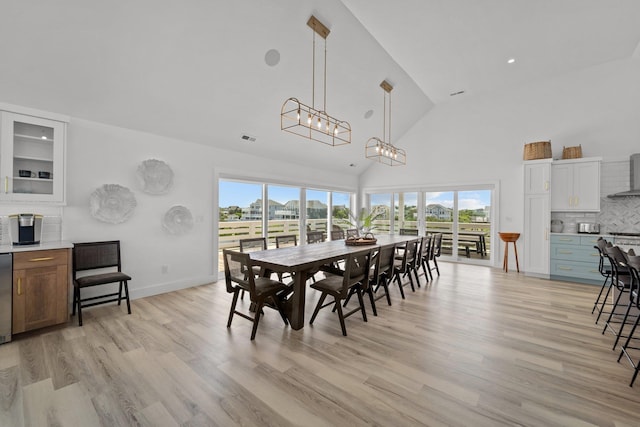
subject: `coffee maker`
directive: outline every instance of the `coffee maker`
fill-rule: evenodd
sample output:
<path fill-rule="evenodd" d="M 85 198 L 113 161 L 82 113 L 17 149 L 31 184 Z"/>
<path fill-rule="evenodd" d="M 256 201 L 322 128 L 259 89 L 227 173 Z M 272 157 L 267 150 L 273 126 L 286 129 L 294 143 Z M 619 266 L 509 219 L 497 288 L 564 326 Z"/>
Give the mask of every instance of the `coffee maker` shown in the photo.
<path fill-rule="evenodd" d="M 43 216 L 31 213 L 23 213 L 19 214 L 9 215 L 9 227 L 11 239 L 13 245 L 28 245 L 39 244 L 40 242 L 42 230 L 42 222 Z"/>

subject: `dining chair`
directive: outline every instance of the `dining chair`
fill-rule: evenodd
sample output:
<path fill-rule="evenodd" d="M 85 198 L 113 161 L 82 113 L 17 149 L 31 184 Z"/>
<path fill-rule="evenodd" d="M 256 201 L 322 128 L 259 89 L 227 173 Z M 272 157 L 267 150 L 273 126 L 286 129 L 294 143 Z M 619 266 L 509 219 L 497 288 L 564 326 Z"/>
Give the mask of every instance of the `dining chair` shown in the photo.
<path fill-rule="evenodd" d="M 339 230 L 332 230 L 331 233 L 331 240 L 344 240 L 345 238 L 345 231 L 341 229 Z"/>
<path fill-rule="evenodd" d="M 297 246 L 297 235 L 293 234 L 291 235 L 279 235 L 275 237 L 276 248 L 281 248 L 286 247 Z"/>
<path fill-rule="evenodd" d="M 288 325 L 288 321 L 282 308 L 282 304 L 278 298 L 278 294 L 288 292 L 288 286 L 280 282 L 264 277 L 256 277 L 251 274 L 246 274 L 247 271 L 251 271 L 253 266 L 251 262 L 250 254 L 224 249 L 223 253 L 226 288 L 228 293 L 232 293 L 233 297 L 227 324 L 227 328 L 231 327 L 232 321 L 235 314 L 253 322 L 253 326 L 251 334 L 251 340 L 254 340 L 261 316 L 263 307 L 268 307 L 276 309 L 279 313 L 285 325 Z M 253 317 L 237 310 L 237 302 L 240 291 L 245 291 L 249 293 L 252 304 L 255 304 L 255 314 Z"/>
<path fill-rule="evenodd" d="M 354 228 L 355 229 L 347 229 L 346 232 L 346 238 L 357 237 L 359 237 L 359 233 L 358 229 Z"/>
<path fill-rule="evenodd" d="M 443 235 L 442 233 L 435 233 L 433 236 L 433 243 L 431 251 L 431 255 L 430 259 L 434 265 L 430 270 L 436 270 L 438 276 L 440 276 L 439 267 L 437 262 L 437 258 L 439 258 L 441 254 L 442 241 Z"/>
<path fill-rule="evenodd" d="M 595 323 L 597 324 L 599 320 L 611 291 L 612 284 L 612 273 L 611 268 L 606 266 L 609 264 L 604 248 L 614 246 L 601 237 L 596 242 L 595 248 L 598 252 L 599 257 L 598 264 L 598 271 L 604 278 L 604 280 L 592 309 L 592 315 L 597 308 L 598 312 L 598 315 Z M 601 298 L 606 287 L 607 291 L 604 295 L 604 298 L 601 303 Z"/>
<path fill-rule="evenodd" d="M 612 274 L 612 282 L 618 292 L 602 332 L 603 335 L 608 329 L 612 331 L 616 338 L 613 347 L 614 350 L 623 332 L 624 327 L 629 315 L 630 309 L 630 303 L 624 313 L 616 311 L 623 294 L 631 295 L 631 279 L 629 271 L 626 265 L 627 259 L 622 250 L 617 246 L 605 247 L 605 252 L 610 262 Z M 619 325 L 618 329 L 614 325 Z M 619 319 L 622 315 L 622 320 Z"/>
<path fill-rule="evenodd" d="M 370 278 L 370 288 L 373 293 L 377 293 L 378 289 L 382 286 L 389 306 L 392 305 L 388 286 L 393 276 L 395 249 L 395 244 L 389 244 L 391 245 L 382 246 L 376 256 L 375 267 L 372 275 Z M 380 299 L 384 297 L 383 295 L 373 299 L 376 300 Z M 374 306 L 373 301 L 371 306 Z"/>
<path fill-rule="evenodd" d="M 419 238 L 414 240 L 407 241 L 403 252 L 402 259 L 394 258 L 394 278 L 396 279 L 402 298 L 405 299 L 405 296 L 403 288 L 402 278 L 408 276 L 411 288 L 415 293 L 415 288 L 411 274 L 412 270 L 411 267 L 415 262 L 419 242 Z"/>
<path fill-rule="evenodd" d="M 426 281 L 433 280 L 433 277 L 431 272 L 431 268 L 429 263 L 431 255 L 433 248 L 433 237 L 430 233 L 423 238 L 421 249 L 419 254 L 419 258 L 420 266 L 422 267 Z"/>
<path fill-rule="evenodd" d="M 239 244 L 240 252 L 249 253 L 254 251 L 267 250 L 267 242 L 265 237 L 256 237 L 254 238 L 247 238 L 239 240 Z M 251 270 L 256 277 L 260 276 L 263 270 L 258 266 L 253 266 Z M 240 299 L 244 299 L 244 290 L 242 290 Z"/>
<path fill-rule="evenodd" d="M 627 358 L 634 370 L 629 386 L 632 387 L 640 370 L 640 357 L 634 361 L 633 354 L 630 350 L 636 350 L 636 356 L 639 349 L 638 344 L 640 337 L 635 336 L 636 331 L 640 322 L 640 316 L 636 316 L 636 319 L 628 336 L 621 348 L 621 351 L 618 358 L 619 363 L 623 355 Z M 640 256 L 629 256 L 626 263 L 631 279 L 630 300 L 637 310 L 640 311 Z"/>
<path fill-rule="evenodd" d="M 418 229 L 414 229 L 400 228 L 399 233 L 401 235 L 405 235 L 418 236 Z"/>
<path fill-rule="evenodd" d="M 83 326 L 82 309 L 84 308 L 116 301 L 119 307 L 123 298 L 126 302 L 128 314 L 131 314 L 131 309 L 128 286 L 128 281 L 132 279 L 128 274 L 122 273 L 120 240 L 110 241 L 75 243 L 72 252 L 72 280 L 74 288 L 73 293 L 73 303 L 72 316 L 74 316 L 77 309 L 79 326 Z M 81 290 L 86 288 L 116 283 L 119 287 L 118 292 L 105 293 L 85 298 L 81 298 Z"/>
<path fill-rule="evenodd" d="M 307 234 L 307 243 L 310 244 L 317 243 L 325 241 L 324 232 L 322 231 L 308 231 Z"/>
<path fill-rule="evenodd" d="M 366 250 L 349 254 L 345 259 L 345 269 L 343 275 L 326 273 L 326 278 L 318 281 L 310 287 L 322 293 L 315 308 L 309 324 L 312 325 L 320 309 L 330 306 L 334 306 L 338 314 L 343 336 L 347 336 L 345 323 L 345 319 L 355 313 L 361 312 L 364 321 L 367 321 L 363 300 L 363 290 L 365 285 L 368 281 L 370 272 L 371 250 Z M 341 302 L 348 297 L 351 288 L 355 288 L 355 292 L 358 298 L 359 306 L 351 311 L 343 313 Z M 324 303 L 327 296 L 333 297 L 333 301 L 325 304 Z"/>

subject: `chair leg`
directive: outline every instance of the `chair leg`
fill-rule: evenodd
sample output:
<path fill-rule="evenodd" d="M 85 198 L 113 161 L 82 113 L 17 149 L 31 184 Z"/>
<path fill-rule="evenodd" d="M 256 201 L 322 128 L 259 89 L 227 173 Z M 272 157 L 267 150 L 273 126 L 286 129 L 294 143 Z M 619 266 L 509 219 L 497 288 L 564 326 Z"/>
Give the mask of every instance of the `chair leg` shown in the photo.
<path fill-rule="evenodd" d="M 388 282 L 388 281 L 385 275 L 382 280 L 382 285 L 385 292 L 386 298 L 389 306 L 391 306 L 392 305 L 390 297 Z"/>
<path fill-rule="evenodd" d="M 368 322 L 365 309 L 364 302 L 362 294 L 362 291 L 360 287 L 358 287 L 356 291 L 356 295 L 357 294 L 360 306 L 360 308 L 364 322 Z"/>
<path fill-rule="evenodd" d="M 426 261 L 427 270 L 429 274 L 430 280 L 430 281 L 434 281 L 433 280 L 432 270 L 428 258 Z"/>
<path fill-rule="evenodd" d="M 403 287 L 400 276 L 400 273 L 395 273 L 395 277 L 401 294 L 402 299 L 405 299 L 405 295 L 403 289 Z"/>
<path fill-rule="evenodd" d="M 342 331 L 343 336 L 347 336 L 345 321 L 342 309 L 342 307 L 337 297 L 335 297 L 335 305 L 337 308 L 340 323 Z"/>
<path fill-rule="evenodd" d="M 83 326 L 82 315 L 81 294 L 80 288 L 77 288 L 76 299 L 79 326 Z"/>
<path fill-rule="evenodd" d="M 322 306 L 327 295 L 327 294 L 323 292 L 315 308 L 312 316 L 309 322 L 310 326 L 314 321 L 319 311 Z M 339 305 L 336 302 L 335 306 Z"/>
<path fill-rule="evenodd" d="M 119 284 L 118 300 L 117 305 L 120 306 L 121 304 L 122 295 L 123 285 L 123 281 L 120 281 Z"/>
<path fill-rule="evenodd" d="M 607 275 L 601 287 L 597 298 L 592 309 L 592 314 L 594 313 L 600 301 L 600 299 L 605 288 L 607 283 L 610 276 L 608 275 Z"/>
<path fill-rule="evenodd" d="M 631 308 L 633 304 L 631 300 L 628 305 L 623 319 L 620 325 L 620 327 L 618 333 L 616 334 L 616 338 L 613 345 L 612 350 L 615 350 L 615 348 L 619 340 L 622 335 L 623 329 L 627 320 Z"/>
<path fill-rule="evenodd" d="M 253 320 L 253 326 L 251 336 L 251 340 L 254 340 L 255 338 L 261 315 L 261 310 L 263 305 L 263 301 L 259 300 L 256 305 L 256 312 L 255 316 Z"/>
<path fill-rule="evenodd" d="M 439 267 L 437 261 L 437 260 L 434 256 L 433 260 L 436 271 L 438 276 L 440 276 Z"/>
<path fill-rule="evenodd" d="M 640 316 L 638 316 L 635 321 L 631 331 L 625 342 L 622 346 L 617 362 L 619 363 L 622 357 L 629 345 L 631 341 L 637 327 L 640 322 Z"/>
<path fill-rule="evenodd" d="M 76 307 L 77 291 L 78 293 L 77 288 L 78 287 L 74 286 L 73 293 L 73 297 L 72 312 L 71 316 L 75 316 L 76 312 Z"/>
<path fill-rule="evenodd" d="M 416 282 L 419 289 L 421 287 L 419 278 L 418 269 L 419 268 L 414 268 L 416 269 L 412 269 L 412 270 L 414 273 L 416 280 Z"/>
<path fill-rule="evenodd" d="M 281 304 L 277 299 L 274 294 L 274 296 L 271 296 L 272 301 L 274 305 L 279 313 L 285 325 L 289 325 L 286 315 L 283 310 Z"/>
<path fill-rule="evenodd" d="M 415 292 L 415 288 L 413 280 L 411 273 L 411 270 L 408 270 L 406 274 L 405 272 L 405 276 L 408 275 L 411 288 L 413 292 Z"/>
<path fill-rule="evenodd" d="M 610 314 L 607 320 L 603 329 L 602 334 L 604 335 L 608 326 L 610 326 L 609 324 L 615 313 L 615 311 L 618 305 L 618 303 L 623 293 L 623 291 L 619 292 Z"/>
<path fill-rule="evenodd" d="M 375 303 L 375 299 L 373 294 L 373 290 L 372 287 L 369 287 L 366 292 L 368 293 L 372 309 L 372 312 L 374 316 L 377 316 L 377 311 Z"/>
<path fill-rule="evenodd" d="M 128 282 L 126 281 L 124 281 L 124 288 L 128 314 L 131 314 L 131 309 L 129 293 L 128 286 Z"/>
<path fill-rule="evenodd" d="M 601 306 L 600 305 L 598 316 L 597 316 L 595 324 L 598 324 L 598 322 L 603 312 L 605 306 L 613 285 L 614 284 L 610 283 L 607 289 L 606 295 L 602 301 Z"/>
<path fill-rule="evenodd" d="M 228 319 L 227 328 L 231 327 L 233 317 L 236 309 L 236 306 L 239 294 L 240 293 L 238 289 L 236 289 L 233 294 L 233 298 L 232 302 Z"/>

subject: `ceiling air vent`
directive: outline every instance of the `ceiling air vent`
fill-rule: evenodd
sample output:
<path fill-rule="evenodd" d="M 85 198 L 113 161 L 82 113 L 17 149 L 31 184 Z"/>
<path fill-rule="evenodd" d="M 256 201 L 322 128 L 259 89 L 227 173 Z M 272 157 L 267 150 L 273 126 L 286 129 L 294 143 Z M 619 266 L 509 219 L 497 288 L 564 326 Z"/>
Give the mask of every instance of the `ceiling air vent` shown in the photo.
<path fill-rule="evenodd" d="M 460 90 L 460 91 L 450 93 L 450 96 L 455 96 L 460 95 L 466 92 L 464 90 Z"/>
<path fill-rule="evenodd" d="M 255 142 L 256 141 L 256 137 L 251 136 L 247 134 L 242 134 L 240 139 L 251 142 Z"/>

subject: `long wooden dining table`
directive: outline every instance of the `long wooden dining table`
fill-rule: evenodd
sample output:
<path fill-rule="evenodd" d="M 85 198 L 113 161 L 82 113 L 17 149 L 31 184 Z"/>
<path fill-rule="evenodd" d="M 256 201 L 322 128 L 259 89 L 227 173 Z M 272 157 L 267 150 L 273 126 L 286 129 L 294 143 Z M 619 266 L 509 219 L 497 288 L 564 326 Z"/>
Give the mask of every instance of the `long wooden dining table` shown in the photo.
<path fill-rule="evenodd" d="M 293 292 L 283 307 L 292 328 L 298 330 L 304 326 L 306 283 L 310 273 L 324 265 L 343 259 L 349 254 L 369 250 L 377 250 L 384 246 L 402 244 L 408 241 L 417 239 L 417 236 L 399 235 L 376 235 L 377 242 L 374 244 L 353 246 L 345 244 L 345 240 L 338 240 L 281 248 L 250 252 L 252 264 L 262 267 L 264 275 L 268 276 L 272 273 L 290 273 L 293 278 Z"/>

